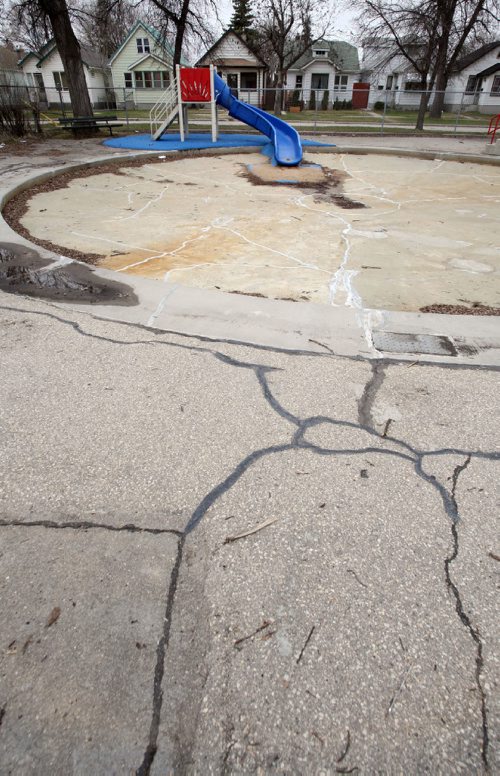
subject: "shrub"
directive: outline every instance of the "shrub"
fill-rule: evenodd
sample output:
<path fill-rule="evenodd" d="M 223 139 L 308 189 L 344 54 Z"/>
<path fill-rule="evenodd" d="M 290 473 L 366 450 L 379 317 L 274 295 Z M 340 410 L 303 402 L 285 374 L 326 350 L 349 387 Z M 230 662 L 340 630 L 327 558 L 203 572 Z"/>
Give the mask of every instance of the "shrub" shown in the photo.
<path fill-rule="evenodd" d="M 311 90 L 309 101 L 309 110 L 314 111 L 316 110 L 316 94 L 314 90 Z"/>
<path fill-rule="evenodd" d="M 376 101 L 374 104 L 373 109 L 376 111 L 383 111 L 384 109 L 384 102 L 382 101 Z"/>
<path fill-rule="evenodd" d="M 328 90 L 324 90 L 321 102 L 321 109 L 322 111 L 326 111 L 328 110 L 329 96 Z"/>
<path fill-rule="evenodd" d="M 293 91 L 290 103 L 291 106 L 296 107 L 300 107 L 301 100 L 300 99 L 300 90 L 297 89 Z"/>

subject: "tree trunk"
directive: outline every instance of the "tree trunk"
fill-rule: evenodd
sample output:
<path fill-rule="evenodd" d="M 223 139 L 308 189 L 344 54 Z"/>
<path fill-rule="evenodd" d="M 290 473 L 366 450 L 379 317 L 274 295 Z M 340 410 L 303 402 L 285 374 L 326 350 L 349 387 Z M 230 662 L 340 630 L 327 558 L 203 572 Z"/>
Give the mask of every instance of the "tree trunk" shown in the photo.
<path fill-rule="evenodd" d="M 433 80 L 435 85 L 434 96 L 430 109 L 430 117 L 440 119 L 443 110 L 444 100 L 444 91 L 446 88 L 448 78 L 447 73 L 447 68 L 449 41 L 449 34 L 443 34 L 440 40 L 437 53 L 435 69 L 434 73 L 435 77 Z"/>
<path fill-rule="evenodd" d="M 443 66 L 437 73 L 435 84 L 435 92 L 432 104 L 430 110 L 430 118 L 441 118 L 444 107 L 445 90 L 447 85 L 448 78 Z"/>
<path fill-rule="evenodd" d="M 92 116 L 93 112 L 84 73 L 80 47 L 79 43 L 73 31 L 70 20 L 66 0 L 39 0 L 41 8 L 50 20 L 57 48 L 62 61 L 67 78 L 73 115 L 77 117 Z"/>
<path fill-rule="evenodd" d="M 176 32 L 174 54 L 174 66 L 181 63 L 182 49 L 190 3 L 190 0 L 183 0 L 181 9 L 176 27 Z"/>
<path fill-rule="evenodd" d="M 275 93 L 274 108 L 274 113 L 276 116 L 280 116 L 283 109 L 283 88 L 286 74 L 284 68 L 282 64 L 280 64 L 277 73 L 276 89 Z"/>
<path fill-rule="evenodd" d="M 415 129 L 418 130 L 424 130 L 424 125 L 425 113 L 426 113 L 430 96 L 430 91 L 421 92 L 419 107 Z"/>

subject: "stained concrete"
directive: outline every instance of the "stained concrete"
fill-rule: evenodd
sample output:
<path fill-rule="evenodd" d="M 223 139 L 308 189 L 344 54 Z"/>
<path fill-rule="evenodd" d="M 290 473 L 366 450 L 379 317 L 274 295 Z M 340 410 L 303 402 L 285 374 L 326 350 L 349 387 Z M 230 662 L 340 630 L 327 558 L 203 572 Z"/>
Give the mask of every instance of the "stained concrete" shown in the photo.
<path fill-rule="evenodd" d="M 80 179 L 76 176 L 67 188 L 33 195 L 21 223 L 33 237 L 73 250 L 102 255 L 100 266 L 157 280 L 268 297 L 391 310 L 414 311 L 428 304 L 500 304 L 500 226 L 497 215 L 500 198 L 500 169 L 456 162 L 370 155 L 317 153 L 306 156 L 306 166 L 290 171 L 277 170 L 257 154 L 158 161 Z M 352 210 L 341 198 L 361 206 Z"/>

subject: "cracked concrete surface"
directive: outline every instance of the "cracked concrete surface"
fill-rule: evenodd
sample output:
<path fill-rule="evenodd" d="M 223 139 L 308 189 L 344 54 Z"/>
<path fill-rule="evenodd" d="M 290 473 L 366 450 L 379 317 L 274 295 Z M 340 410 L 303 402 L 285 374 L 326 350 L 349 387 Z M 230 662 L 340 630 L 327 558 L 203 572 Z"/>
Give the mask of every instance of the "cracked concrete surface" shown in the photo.
<path fill-rule="evenodd" d="M 0 294 L 0 537 L 1 696 L 0 763 L 6 773 L 327 773 L 494 773 L 498 771 L 498 630 L 494 594 L 500 552 L 495 524 L 498 514 L 498 369 L 341 358 L 332 353 L 289 353 L 185 337 L 97 319 L 43 302 Z M 47 625 L 54 607 L 61 609 L 57 620 Z"/>
<path fill-rule="evenodd" d="M 266 182 L 273 168 L 258 153 L 144 161 L 143 166 L 124 166 L 72 179 L 66 187 L 33 193 L 19 222 L 34 240 L 50 241 L 60 248 L 101 256 L 98 266 L 167 283 L 351 307 L 362 313 L 372 309 L 417 311 L 430 303 L 499 305 L 498 289 L 500 232 L 496 215 L 500 198 L 500 169 L 463 162 L 335 153 L 307 154 L 307 165 L 288 175 L 297 185 L 256 185 L 251 181 Z M 337 205 L 344 195 L 361 209 L 343 209 Z"/>

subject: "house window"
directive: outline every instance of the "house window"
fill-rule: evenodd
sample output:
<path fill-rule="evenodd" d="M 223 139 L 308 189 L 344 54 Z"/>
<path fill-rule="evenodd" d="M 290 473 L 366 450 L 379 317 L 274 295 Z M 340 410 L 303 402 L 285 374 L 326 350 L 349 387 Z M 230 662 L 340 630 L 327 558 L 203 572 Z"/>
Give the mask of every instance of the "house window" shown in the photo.
<path fill-rule="evenodd" d="M 311 80 L 311 87 L 313 90 L 322 89 L 328 89 L 329 83 L 329 73 L 322 74 L 324 73 L 313 73 Z"/>
<path fill-rule="evenodd" d="M 132 80 L 132 74 L 131 72 L 128 72 L 124 73 L 124 79 L 125 87 L 128 88 L 132 88 L 133 85 Z"/>
<path fill-rule="evenodd" d="M 145 37 L 147 38 L 137 38 L 136 40 L 137 48 L 137 52 L 140 53 L 150 53 L 150 47 L 149 38 Z"/>
<path fill-rule="evenodd" d="M 53 76 L 56 89 L 61 90 L 67 90 L 68 86 L 66 74 L 65 72 L 53 72 Z"/>
<path fill-rule="evenodd" d="M 476 76 L 469 76 L 467 82 L 465 90 L 466 93 L 471 94 L 469 93 L 474 93 L 477 80 Z"/>
<path fill-rule="evenodd" d="M 335 75 L 334 82 L 334 90 L 346 91 L 348 82 L 348 75 Z"/>
<path fill-rule="evenodd" d="M 326 57 L 327 55 L 327 50 L 319 49 L 321 50 L 314 50 L 314 56 L 319 57 Z"/>
<path fill-rule="evenodd" d="M 138 71 L 134 73 L 135 77 L 135 88 L 157 89 L 166 88 L 170 85 L 170 73 L 167 71 Z"/>
<path fill-rule="evenodd" d="M 242 72 L 240 75 L 240 79 L 241 89 L 257 89 L 257 72 Z"/>
<path fill-rule="evenodd" d="M 500 75 L 496 76 L 495 76 L 493 80 L 490 94 L 493 95 L 500 95 Z"/>
<path fill-rule="evenodd" d="M 426 86 L 425 82 L 419 81 L 406 81 L 404 89 L 405 92 L 412 91 L 420 92 L 426 90 Z"/>
<path fill-rule="evenodd" d="M 303 76 L 301 73 L 300 75 L 296 75 L 295 83 L 295 87 L 298 89 L 302 88 L 303 82 Z"/>
<path fill-rule="evenodd" d="M 391 90 L 393 87 L 393 75 L 388 75 L 386 81 L 386 88 L 387 90 Z"/>

